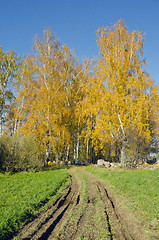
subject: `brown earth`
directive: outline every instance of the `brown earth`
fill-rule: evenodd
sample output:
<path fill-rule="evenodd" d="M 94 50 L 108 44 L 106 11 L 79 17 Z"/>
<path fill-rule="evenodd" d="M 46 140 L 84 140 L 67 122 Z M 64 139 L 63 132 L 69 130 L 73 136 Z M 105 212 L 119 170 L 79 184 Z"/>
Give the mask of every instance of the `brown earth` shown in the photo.
<path fill-rule="evenodd" d="M 118 199 L 110 191 L 102 181 L 91 174 L 85 171 L 83 167 L 74 167 L 68 171 L 72 177 L 71 183 L 59 198 L 55 201 L 53 205 L 49 207 L 47 211 L 41 213 L 41 215 L 33 221 L 24 226 L 24 227 L 17 235 L 18 239 L 29 240 L 29 239 L 36 240 L 44 240 L 61 239 L 65 240 L 88 239 L 113 239 L 121 240 L 125 239 L 130 240 L 148 239 L 142 229 L 144 227 L 133 216 L 128 213 L 127 209 L 123 209 Z"/>

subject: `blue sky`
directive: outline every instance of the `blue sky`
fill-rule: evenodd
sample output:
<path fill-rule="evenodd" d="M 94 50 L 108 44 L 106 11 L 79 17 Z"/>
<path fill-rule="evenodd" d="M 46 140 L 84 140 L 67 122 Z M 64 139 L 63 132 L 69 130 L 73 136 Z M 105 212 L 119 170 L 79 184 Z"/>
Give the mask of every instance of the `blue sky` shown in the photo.
<path fill-rule="evenodd" d="M 136 30 L 142 31 L 146 33 L 146 37 L 144 51 L 144 56 L 148 62 L 148 66 L 147 70 L 155 81 L 155 85 L 159 83 L 159 0 L 89 0 L 13 0 L 0 0 L 0 44 L 3 50 L 5 51 L 13 49 L 19 55 L 25 55 L 28 53 L 32 53 L 32 46 L 35 35 L 42 37 L 43 31 L 47 27 L 51 28 L 56 38 L 59 38 L 61 43 L 65 43 L 72 49 L 74 49 L 80 63 L 83 57 L 91 58 L 98 55 L 98 50 L 96 42 L 96 30 L 102 26 L 106 27 L 114 24 L 121 18 L 123 19 L 129 30 L 129 31 Z"/>

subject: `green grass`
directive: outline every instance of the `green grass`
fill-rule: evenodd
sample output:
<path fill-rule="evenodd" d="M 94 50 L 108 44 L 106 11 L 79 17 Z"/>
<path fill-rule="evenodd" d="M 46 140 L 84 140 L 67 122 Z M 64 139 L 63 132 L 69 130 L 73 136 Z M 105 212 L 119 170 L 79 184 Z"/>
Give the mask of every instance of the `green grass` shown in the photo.
<path fill-rule="evenodd" d="M 11 239 L 12 235 L 27 221 L 33 218 L 39 214 L 39 212 L 45 204 L 51 201 L 54 201 L 58 194 L 60 189 L 64 189 L 64 187 L 69 183 L 70 177 L 66 170 L 67 169 L 59 169 L 57 170 L 53 170 L 35 173 L 20 173 L 12 175 L 1 175 L 0 178 L 0 239 Z"/>
<path fill-rule="evenodd" d="M 111 170 L 97 168 L 93 166 L 89 166 L 85 169 L 91 173 L 106 181 L 107 185 L 118 195 L 124 197 L 125 201 L 124 202 L 135 214 L 140 220 L 144 220 L 155 230 L 159 229 L 159 170 L 152 171 L 148 170 L 120 170 L 109 171 Z"/>

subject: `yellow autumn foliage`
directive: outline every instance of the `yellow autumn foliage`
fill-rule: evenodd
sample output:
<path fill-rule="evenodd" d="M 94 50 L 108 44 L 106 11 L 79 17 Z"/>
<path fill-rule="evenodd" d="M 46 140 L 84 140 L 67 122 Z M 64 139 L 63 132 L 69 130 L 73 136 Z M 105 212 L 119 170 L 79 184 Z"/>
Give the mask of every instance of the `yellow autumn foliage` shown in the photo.
<path fill-rule="evenodd" d="M 99 49 L 99 59 L 90 61 L 87 60 L 81 64 L 77 64 L 76 58 L 73 52 L 65 45 L 60 45 L 59 41 L 55 39 L 50 30 L 46 29 L 42 39 L 36 37 L 34 45 L 36 53 L 35 55 L 28 55 L 23 62 L 23 69 L 21 73 L 21 83 L 22 87 L 16 100 L 16 118 L 18 119 L 19 129 L 23 136 L 31 133 L 44 145 L 56 151 L 64 147 L 68 152 L 72 144 L 72 152 L 78 154 L 80 144 L 82 149 L 86 149 L 88 158 L 89 147 L 94 148 L 97 153 L 99 149 L 104 149 L 106 145 L 116 146 L 128 139 L 132 138 L 130 142 L 134 149 L 138 137 L 140 142 L 142 141 L 146 143 L 150 142 L 154 131 L 158 131 L 157 127 L 159 118 L 158 113 L 158 89 L 154 84 L 146 70 L 147 63 L 143 58 L 143 51 L 145 35 L 137 31 L 129 32 L 123 21 L 121 21 L 109 28 L 102 28 L 97 31 L 97 42 Z M 135 139 L 133 144 L 133 138 Z"/>

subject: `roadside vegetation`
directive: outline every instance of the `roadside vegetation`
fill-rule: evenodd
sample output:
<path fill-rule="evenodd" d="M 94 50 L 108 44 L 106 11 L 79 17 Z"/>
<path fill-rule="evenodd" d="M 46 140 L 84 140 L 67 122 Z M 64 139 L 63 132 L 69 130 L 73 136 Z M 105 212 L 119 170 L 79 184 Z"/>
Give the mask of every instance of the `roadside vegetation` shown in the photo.
<path fill-rule="evenodd" d="M 68 174 L 66 169 L 59 169 L 57 170 L 52 170 L 34 173 L 29 173 L 25 172 L 12 175 L 4 174 L 6 175 L 0 175 L 0 210 L 0 239 L 4 240 L 7 239 L 11 239 L 12 234 L 24 225 L 27 221 L 35 218 L 43 208 L 44 206 L 47 207 L 49 203 L 53 202 L 58 196 L 67 186 L 70 180 L 69 174 Z"/>
<path fill-rule="evenodd" d="M 121 206 L 126 206 L 139 220 L 144 222 L 145 228 L 147 228 L 147 231 L 151 231 L 159 237 L 159 206 L 158 202 L 159 196 L 159 183 L 158 185 L 159 177 L 159 171 L 157 170 L 152 171 L 148 170 L 126 170 L 120 169 L 114 170 L 110 170 L 99 168 L 93 166 L 89 166 L 85 168 L 89 172 L 93 174 L 106 182 L 107 186 L 118 196 L 118 201 L 121 201 Z"/>

